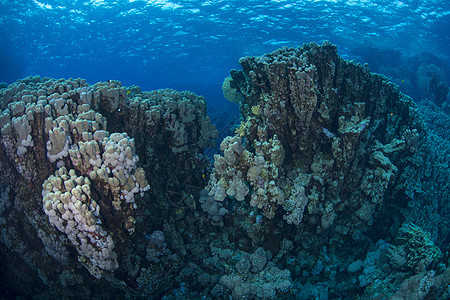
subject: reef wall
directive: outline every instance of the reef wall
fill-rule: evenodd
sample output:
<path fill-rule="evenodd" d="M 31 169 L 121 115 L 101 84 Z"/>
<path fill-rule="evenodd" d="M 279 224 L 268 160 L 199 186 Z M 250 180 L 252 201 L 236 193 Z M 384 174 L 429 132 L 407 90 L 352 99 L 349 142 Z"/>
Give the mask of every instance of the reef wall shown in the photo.
<path fill-rule="evenodd" d="M 206 114 L 205 100 L 195 94 L 170 90 L 143 92 L 136 86 L 126 87 L 115 81 L 87 85 L 82 79 L 25 78 L 0 90 L 0 168 L 0 227 L 2 286 L 9 295 L 87 297 L 211 298 L 292 299 L 359 297 L 380 297 L 407 298 L 411 295 L 444 299 L 449 296 L 450 271 L 448 265 L 449 167 L 449 140 L 431 129 L 416 104 L 383 76 L 371 73 L 364 66 L 340 59 L 334 45 L 310 43 L 297 48 L 284 48 L 259 57 L 240 58 L 241 70 L 233 70 L 223 85 L 224 97 L 239 104 L 242 120 L 234 136 L 227 137 L 220 143 L 221 155 L 215 155 L 211 164 L 202 154 L 218 135 Z"/>

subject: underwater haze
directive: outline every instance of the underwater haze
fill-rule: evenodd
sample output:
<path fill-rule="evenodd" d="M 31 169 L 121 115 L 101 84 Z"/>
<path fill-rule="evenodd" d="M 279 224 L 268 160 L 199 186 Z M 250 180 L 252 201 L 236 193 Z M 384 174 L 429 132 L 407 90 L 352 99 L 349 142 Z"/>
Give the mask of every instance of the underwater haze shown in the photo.
<path fill-rule="evenodd" d="M 0 298 L 157 299 L 450 299 L 450 1 L 426 0 L 267 0 L 220 0 L 216 1 L 160 0 L 12 0 L 0 0 Z"/>

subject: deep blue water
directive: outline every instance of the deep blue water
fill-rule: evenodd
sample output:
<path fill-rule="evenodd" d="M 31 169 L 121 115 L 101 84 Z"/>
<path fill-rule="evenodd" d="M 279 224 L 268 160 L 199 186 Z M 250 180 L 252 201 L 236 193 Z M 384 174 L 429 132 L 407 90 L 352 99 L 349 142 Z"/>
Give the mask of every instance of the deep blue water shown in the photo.
<path fill-rule="evenodd" d="M 35 74 L 52 77 L 82 77 L 93 83 L 110 79 L 120 80 L 125 85 L 137 84 L 144 90 L 163 88 L 188 89 L 205 96 L 210 105 L 228 105 L 221 95 L 221 83 L 231 69 L 238 67 L 237 61 L 241 56 L 262 54 L 283 46 L 298 46 L 306 42 L 328 40 L 337 45 L 339 52 L 343 57 L 368 62 L 374 72 L 380 64 L 396 66 L 400 56 L 387 57 L 378 51 L 394 51 L 404 57 L 426 52 L 438 56 L 447 71 L 449 58 L 450 1 L 393 1 L 389 0 L 375 1 L 312 1 L 286 1 L 282 0 L 262 1 L 171 1 L 167 0 L 129 1 L 94 0 L 90 1 L 49 1 L 1 0 L 0 5 L 0 80 L 9 83 L 26 76 Z"/>

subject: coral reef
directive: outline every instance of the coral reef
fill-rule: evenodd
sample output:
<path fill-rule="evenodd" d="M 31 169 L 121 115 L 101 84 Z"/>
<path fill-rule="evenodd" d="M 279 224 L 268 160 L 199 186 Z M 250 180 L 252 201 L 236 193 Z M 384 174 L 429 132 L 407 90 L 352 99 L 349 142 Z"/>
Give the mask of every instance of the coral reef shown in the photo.
<path fill-rule="evenodd" d="M 215 166 L 207 188 L 217 201 L 223 201 L 226 196 L 232 196 L 240 202 L 250 193 L 250 205 L 262 209 L 263 216 L 273 219 L 279 206 L 284 210 L 284 219 L 290 224 L 298 225 L 307 217 L 309 223 L 320 229 L 339 228 L 343 235 L 352 236 L 355 240 L 373 224 L 373 216 L 385 198 L 394 197 L 405 197 L 405 191 L 395 190 L 392 183 L 403 179 L 399 171 L 416 150 L 418 141 L 424 133 L 417 111 L 411 99 L 398 92 L 397 88 L 383 77 L 375 75 L 356 65 L 339 59 L 333 46 L 328 44 L 321 47 L 312 44 L 295 49 L 286 48 L 260 57 L 246 57 L 240 59 L 243 71 L 232 70 L 228 85 L 242 94 L 244 99 L 239 105 L 244 119 L 235 137 L 226 138 L 221 145 L 224 156 L 215 155 Z M 377 92 L 368 87 L 376 87 Z"/>
<path fill-rule="evenodd" d="M 374 299 L 447 299 L 450 280 L 448 246 L 450 212 L 449 200 L 448 115 L 435 113 L 443 106 L 418 106 L 384 76 L 371 73 L 364 66 L 339 58 L 335 45 L 310 43 L 297 48 L 283 48 L 262 56 L 240 58 L 241 70 L 233 70 L 223 84 L 224 97 L 239 104 L 241 122 L 234 134 L 221 140 L 219 153 L 209 162 L 204 149 L 213 145 L 218 133 L 206 113 L 205 99 L 192 93 L 170 90 L 142 91 L 136 86 L 123 87 L 117 80 L 88 85 L 83 79 L 59 79 L 28 77 L 0 89 L 0 251 L 2 275 L 0 286 L 6 297 L 70 298 L 257 299 L 324 299 L 351 298 Z"/>
<path fill-rule="evenodd" d="M 127 254 L 132 251 L 136 224 L 140 219 L 140 232 L 153 224 L 142 222 L 153 198 L 164 199 L 166 203 L 184 195 L 167 195 L 176 189 L 169 190 L 167 183 L 180 185 L 177 178 L 185 178 L 183 184 L 192 186 L 191 190 L 181 188 L 177 192 L 191 193 L 200 190 L 203 173 L 206 163 L 201 153 L 207 145 L 211 145 L 217 133 L 206 114 L 205 100 L 191 93 L 166 90 L 143 92 L 137 87 L 122 88 L 120 82 L 112 81 L 89 85 L 82 79 L 56 79 L 34 76 L 16 82 L 0 90 L 1 126 L 0 161 L 3 172 L 0 176 L 1 199 L 0 203 L 2 242 L 21 256 L 27 251 L 27 265 L 41 273 L 47 286 L 56 286 L 58 282 L 48 282 L 53 273 L 62 271 L 66 266 L 84 265 L 91 275 L 98 279 L 109 277 L 115 272 L 120 272 L 129 265 Z M 53 257 L 61 264 L 58 268 L 50 268 Z M 161 153 L 167 158 L 166 162 L 154 158 Z M 165 178 L 153 176 L 164 172 L 172 174 Z M 18 243 L 22 243 L 22 251 L 12 246 Z M 27 250 L 27 243 L 34 245 L 32 250 Z M 22 229 L 28 232 L 23 236 L 19 235 Z M 137 150 L 145 159 L 141 162 Z M 42 250 L 48 255 L 39 257 Z M 74 250 L 79 255 L 71 255 Z"/>
<path fill-rule="evenodd" d="M 322 46 L 308 44 L 298 48 L 284 48 L 259 57 L 245 57 L 240 59 L 242 70 L 232 70 L 226 86 L 235 94 L 243 95 L 239 105 L 243 119 L 234 136 L 226 138 L 220 147 L 224 155 L 215 155 L 215 164 L 207 188 L 213 197 L 231 211 L 227 205 L 242 205 L 241 212 L 230 212 L 229 217 L 254 219 L 254 215 L 261 214 L 269 220 L 263 221 L 261 231 L 273 224 L 269 219 L 274 219 L 278 227 L 274 231 L 283 234 L 298 242 L 310 258 L 317 248 L 331 243 L 327 252 L 333 257 L 339 255 L 335 251 L 353 243 L 366 243 L 375 231 L 388 233 L 393 228 L 398 228 L 400 219 L 418 220 L 420 212 L 405 209 L 435 199 L 434 207 L 442 212 L 448 207 L 445 183 L 428 191 L 421 190 L 415 178 L 420 178 L 420 184 L 425 185 L 443 181 L 430 173 L 423 177 L 422 164 L 416 162 L 419 157 L 446 161 L 445 157 L 438 158 L 427 150 L 436 147 L 428 141 L 432 136 L 415 103 L 384 77 L 371 73 L 360 65 L 340 59 L 333 45 L 326 43 Z M 235 220 L 235 226 L 245 229 L 253 245 L 279 243 L 279 239 L 271 235 L 261 236 Z M 363 283 L 387 276 L 386 270 L 376 272 L 374 267 L 364 267 Z M 321 275 L 327 261 L 321 260 L 311 270 L 311 274 Z M 440 250 L 434 245 L 433 255 L 423 255 L 434 260 L 441 259 Z M 449 178 L 444 161 L 439 168 L 440 176 Z M 407 249 L 407 245 L 402 248 L 390 247 L 391 258 L 394 250 Z M 440 221 L 435 218 L 433 228 L 439 228 Z M 281 225 L 279 219 L 297 227 Z M 333 281 L 328 277 L 325 281 L 331 286 Z M 441 242 L 448 237 L 446 233 L 441 236 Z M 363 260 L 369 265 L 370 260 Z"/>

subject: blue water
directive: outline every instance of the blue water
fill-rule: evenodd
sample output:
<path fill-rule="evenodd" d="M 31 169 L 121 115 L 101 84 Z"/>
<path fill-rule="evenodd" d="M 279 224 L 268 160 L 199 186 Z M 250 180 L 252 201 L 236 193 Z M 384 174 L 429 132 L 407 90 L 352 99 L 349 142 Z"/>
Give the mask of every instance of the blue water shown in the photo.
<path fill-rule="evenodd" d="M 222 98 L 221 85 L 230 69 L 238 67 L 237 61 L 241 56 L 263 54 L 284 46 L 297 46 L 307 42 L 328 40 L 337 45 L 339 52 L 343 57 L 369 63 L 372 71 L 377 71 L 379 64 L 395 65 L 400 57 L 394 55 L 391 61 L 379 61 L 386 57 L 368 49 L 394 50 L 404 58 L 424 52 L 431 53 L 441 59 L 441 68 L 448 72 L 449 57 L 450 1 L 356 1 L 285 1 L 281 0 L 265 1 L 170 1 L 166 0 L 142 1 L 100 1 L 49 1 L 1 0 L 0 5 L 0 80 L 9 83 L 26 76 L 37 74 L 50 77 L 83 77 L 90 83 L 112 79 L 120 80 L 125 85 L 138 85 L 144 90 L 170 87 L 181 90 L 187 89 L 205 96 L 210 106 L 219 105 L 230 105 Z"/>

